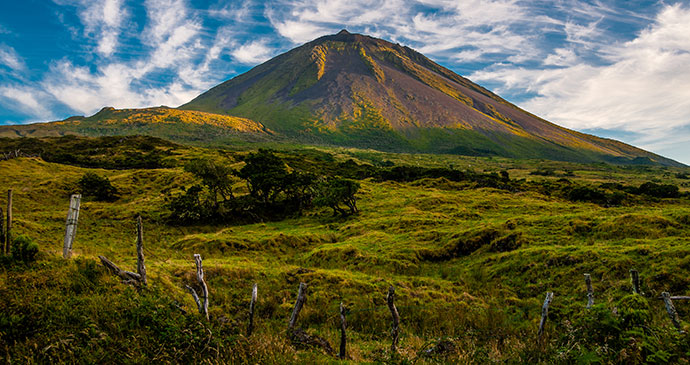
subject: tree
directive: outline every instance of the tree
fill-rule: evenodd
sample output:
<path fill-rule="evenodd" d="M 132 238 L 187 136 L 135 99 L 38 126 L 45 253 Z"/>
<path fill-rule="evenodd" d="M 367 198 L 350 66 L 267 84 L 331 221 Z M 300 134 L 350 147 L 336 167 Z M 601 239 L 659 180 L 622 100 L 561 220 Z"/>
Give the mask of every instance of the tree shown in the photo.
<path fill-rule="evenodd" d="M 210 195 L 211 203 L 215 206 L 218 202 L 219 194 L 223 201 L 233 198 L 232 189 L 232 181 L 230 177 L 232 169 L 213 160 L 209 159 L 195 159 L 185 163 L 184 170 L 191 173 L 201 180 L 203 185 L 208 189 Z"/>
<path fill-rule="evenodd" d="M 203 219 L 210 218 L 211 213 L 205 204 L 201 200 L 199 195 L 203 189 L 200 185 L 195 185 L 187 189 L 183 194 L 173 198 L 167 206 L 171 212 L 170 219 L 174 222 L 180 224 L 187 224 L 197 222 Z"/>
<path fill-rule="evenodd" d="M 352 180 L 340 178 L 336 178 L 321 182 L 319 186 L 316 197 L 313 203 L 318 206 L 327 206 L 333 209 L 334 215 L 340 214 L 345 216 L 358 213 L 358 209 L 356 205 L 356 194 L 360 187 L 359 183 Z M 345 205 L 348 209 L 341 207 L 341 204 Z"/>
<path fill-rule="evenodd" d="M 250 153 L 245 159 L 246 165 L 236 173 L 237 176 L 247 181 L 248 188 L 251 196 L 257 199 L 265 204 L 274 203 L 279 193 L 285 189 L 285 184 L 289 174 L 288 173 L 285 163 L 271 151 L 263 149 L 259 149 L 258 153 Z"/>
<path fill-rule="evenodd" d="M 315 190 L 316 175 L 309 173 L 303 173 L 295 171 L 287 175 L 284 180 L 283 187 L 288 203 L 295 205 L 298 213 L 300 215 L 305 208 L 311 205 Z"/>
<path fill-rule="evenodd" d="M 78 182 L 79 190 L 84 196 L 91 197 L 99 201 L 115 201 L 118 197 L 118 192 L 107 177 L 101 177 L 93 172 L 85 173 Z"/>

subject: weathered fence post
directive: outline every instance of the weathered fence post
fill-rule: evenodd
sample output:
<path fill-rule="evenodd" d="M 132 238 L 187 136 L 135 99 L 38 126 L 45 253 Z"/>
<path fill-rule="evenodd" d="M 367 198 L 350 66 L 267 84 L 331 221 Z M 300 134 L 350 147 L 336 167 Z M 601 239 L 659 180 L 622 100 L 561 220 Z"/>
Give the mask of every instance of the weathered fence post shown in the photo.
<path fill-rule="evenodd" d="M 662 292 L 662 298 L 664 301 L 667 312 L 671 321 L 678 331 L 683 333 L 678 314 L 673 304 L 669 292 Z"/>
<path fill-rule="evenodd" d="M 342 302 L 340 302 L 339 313 L 340 311 L 340 318 L 341 326 L 340 324 L 341 334 L 339 356 L 340 359 L 344 359 L 347 357 L 346 352 L 346 325 L 345 310 Z"/>
<path fill-rule="evenodd" d="M 13 194 L 13 190 L 9 188 L 8 192 L 7 205 L 6 219 L 5 234 L 5 243 L 4 250 L 7 255 L 10 251 L 11 241 L 12 219 Z"/>
<path fill-rule="evenodd" d="M 145 260 L 143 250 L 143 228 L 142 219 L 140 215 L 137 218 L 137 272 L 140 276 L 142 285 L 145 286 L 147 285 L 147 275 L 146 268 L 144 260 Z"/>
<path fill-rule="evenodd" d="M 548 311 L 549 306 L 553 299 L 553 292 L 547 292 L 545 300 L 542 307 L 542 311 L 540 323 L 539 328 L 538 335 L 541 339 L 542 334 L 543 334 L 546 322 L 547 321 Z"/>
<path fill-rule="evenodd" d="M 139 274 L 124 270 L 120 268 L 115 264 L 103 256 L 98 256 L 100 260 L 104 267 L 105 267 L 114 274 L 122 279 L 124 283 L 129 284 L 134 284 L 140 282 L 141 278 Z"/>
<path fill-rule="evenodd" d="M 201 301 L 199 296 L 193 288 L 187 285 L 185 286 L 190 292 L 194 299 L 198 307 L 200 314 L 205 315 L 206 319 L 209 320 L 208 307 L 208 297 L 209 297 L 207 284 L 205 282 L 203 269 L 201 255 L 199 254 L 194 254 L 194 258 L 196 263 L 197 275 L 197 279 L 201 287 L 202 291 L 202 296 L 203 302 Z"/>
<path fill-rule="evenodd" d="M 203 314 L 203 306 L 198 295 L 195 290 L 195 289 L 188 285 L 185 285 L 185 288 L 189 291 L 193 298 L 193 299 L 197 305 L 199 313 L 202 314 Z"/>
<path fill-rule="evenodd" d="M 641 296 L 640 283 L 639 274 L 637 270 L 635 269 L 630 269 L 630 273 L 632 286 L 634 295 L 635 294 L 640 294 Z"/>
<path fill-rule="evenodd" d="M 392 284 L 389 288 L 386 300 L 390 311 L 392 316 L 392 324 L 391 335 L 392 337 L 391 352 L 394 353 L 397 351 L 397 345 L 399 337 L 399 314 L 397 309 L 394 303 L 395 297 L 395 290 Z"/>
<path fill-rule="evenodd" d="M 70 204 L 67 216 L 63 250 L 63 258 L 70 258 L 71 256 L 73 242 L 76 235 L 77 227 L 80 206 L 81 194 L 72 194 L 70 200 Z"/>
<path fill-rule="evenodd" d="M 306 300 L 306 294 L 307 284 L 302 282 L 301 282 L 299 286 L 297 299 L 296 300 L 295 305 L 292 312 L 288 327 L 288 330 L 292 330 L 294 327 L 298 318 L 299 313 L 301 310 Z"/>
<path fill-rule="evenodd" d="M 249 311 L 249 321 L 247 331 L 247 337 L 251 336 L 252 332 L 253 332 L 254 322 L 254 315 L 255 305 L 257 300 L 258 290 L 258 285 L 255 283 L 253 286 L 250 304 Z"/>
<path fill-rule="evenodd" d="M 2 248 L 2 253 L 4 254 L 8 254 L 8 249 L 5 243 L 4 219 L 4 212 L 1 206 L 0 208 L 0 244 Z"/>
<path fill-rule="evenodd" d="M 588 302 L 586 308 L 589 309 L 593 306 L 594 302 L 593 295 L 593 288 L 591 282 L 591 278 L 590 274 L 584 274 L 587 291 L 587 296 Z"/>

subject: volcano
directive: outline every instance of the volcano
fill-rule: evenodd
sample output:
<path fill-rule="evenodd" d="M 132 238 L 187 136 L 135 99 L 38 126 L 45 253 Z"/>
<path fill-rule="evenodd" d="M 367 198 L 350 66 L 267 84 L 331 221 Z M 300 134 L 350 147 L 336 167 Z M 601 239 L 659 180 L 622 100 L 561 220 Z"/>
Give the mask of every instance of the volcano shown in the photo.
<path fill-rule="evenodd" d="M 676 165 L 674 161 L 614 140 L 601 138 L 560 127 L 521 109 L 488 90 L 438 64 L 411 48 L 365 35 L 352 34 L 344 30 L 336 34 L 322 37 L 291 50 L 213 88 L 179 108 L 251 119 L 290 139 L 305 143 L 315 143 L 405 152 L 422 152 L 546 159 L 585 162 L 604 161 L 622 163 L 656 163 Z"/>

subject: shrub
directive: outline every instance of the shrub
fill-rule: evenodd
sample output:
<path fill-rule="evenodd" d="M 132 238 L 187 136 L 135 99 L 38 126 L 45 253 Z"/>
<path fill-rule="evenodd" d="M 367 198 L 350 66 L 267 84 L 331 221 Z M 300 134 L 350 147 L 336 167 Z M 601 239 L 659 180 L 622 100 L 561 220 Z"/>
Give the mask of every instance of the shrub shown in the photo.
<path fill-rule="evenodd" d="M 676 198 L 680 196 L 678 187 L 674 185 L 668 184 L 659 184 L 652 182 L 647 182 L 638 187 L 638 193 L 646 195 L 653 197 L 662 198 Z"/>
<path fill-rule="evenodd" d="M 39 249 L 38 245 L 29 237 L 24 235 L 20 235 L 13 239 L 11 250 L 11 254 L 14 260 L 19 261 L 26 262 L 26 263 L 35 261 L 36 257 L 38 253 Z"/>
<path fill-rule="evenodd" d="M 566 196 L 569 200 L 577 202 L 590 202 L 605 206 L 611 206 L 620 205 L 625 198 L 624 194 L 618 191 L 611 193 L 595 188 L 584 186 L 579 186 L 569 189 L 563 189 L 567 191 Z"/>
<path fill-rule="evenodd" d="M 550 168 L 538 168 L 538 169 L 529 173 L 530 175 L 545 176 L 555 176 L 557 175 L 554 169 Z"/>
<path fill-rule="evenodd" d="M 85 173 L 78 182 L 79 190 L 85 197 L 91 197 L 98 201 L 115 201 L 118 197 L 118 192 L 107 177 L 101 177 L 93 172 Z"/>

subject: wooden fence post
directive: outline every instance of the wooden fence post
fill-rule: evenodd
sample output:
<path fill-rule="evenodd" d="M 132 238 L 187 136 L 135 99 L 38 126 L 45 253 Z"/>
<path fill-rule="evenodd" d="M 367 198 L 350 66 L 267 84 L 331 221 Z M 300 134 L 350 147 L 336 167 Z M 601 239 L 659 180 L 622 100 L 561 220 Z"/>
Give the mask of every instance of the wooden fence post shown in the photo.
<path fill-rule="evenodd" d="M 545 300 L 542 307 L 542 311 L 540 323 L 539 328 L 538 335 L 541 339 L 542 334 L 543 334 L 546 322 L 547 321 L 548 311 L 549 306 L 553 299 L 553 292 L 547 292 Z"/>
<path fill-rule="evenodd" d="M 140 282 L 141 278 L 139 274 L 124 270 L 120 268 L 115 264 L 103 256 L 98 256 L 100 260 L 104 267 L 105 267 L 114 274 L 122 279 L 124 283 L 129 284 L 134 284 Z"/>
<path fill-rule="evenodd" d="M 5 234 L 5 253 L 8 254 L 10 253 L 11 241 L 12 219 L 13 195 L 13 190 L 9 188 L 8 192 L 7 205 L 6 219 Z"/>
<path fill-rule="evenodd" d="M 347 357 L 346 352 L 346 325 L 345 310 L 342 302 L 340 302 L 340 306 L 339 308 L 340 314 L 340 318 L 341 326 L 340 324 L 341 334 L 339 356 L 340 359 L 344 359 Z"/>
<path fill-rule="evenodd" d="M 80 207 L 81 194 L 72 194 L 70 200 L 70 204 L 67 216 L 63 250 L 63 258 L 67 259 L 71 257 L 72 249 L 73 242 L 76 235 L 78 219 Z"/>
<path fill-rule="evenodd" d="M 302 282 L 301 282 L 298 290 L 298 294 L 288 326 L 288 330 L 292 330 L 294 327 L 298 318 L 299 313 L 301 310 L 306 300 L 306 294 L 307 284 Z"/>
<path fill-rule="evenodd" d="M 589 309 L 593 306 L 594 302 L 593 295 L 593 288 L 591 282 L 591 278 L 590 274 L 584 274 L 585 278 L 585 281 L 587 289 L 587 296 L 588 302 L 586 308 Z"/>
<path fill-rule="evenodd" d="M 137 218 L 137 272 L 140 276 L 142 285 L 145 286 L 147 285 L 147 275 L 146 268 L 144 260 L 145 260 L 143 250 L 143 230 L 142 217 L 139 215 Z"/>
<path fill-rule="evenodd" d="M 249 321 L 247 331 L 247 337 L 251 336 L 252 332 L 253 332 L 254 322 L 254 317 L 255 305 L 257 300 L 258 290 L 258 285 L 255 283 L 253 286 L 250 304 L 249 311 Z"/>
<path fill-rule="evenodd" d="M 392 337 L 391 352 L 394 353 L 397 351 L 397 345 L 399 338 L 399 314 L 397 309 L 394 303 L 395 297 L 395 290 L 392 284 L 389 288 L 386 300 L 390 311 L 392 316 L 392 324 L 391 335 Z"/>
<path fill-rule="evenodd" d="M 194 299 L 197 304 L 200 314 L 204 315 L 208 321 L 209 319 L 208 309 L 209 301 L 208 296 L 209 298 L 208 288 L 204 278 L 204 274 L 203 269 L 201 255 L 199 254 L 194 254 L 194 258 L 196 263 L 196 269 L 197 279 L 201 288 L 202 292 L 202 296 L 203 302 L 202 302 L 194 289 L 189 286 L 186 286 L 192 295 Z"/>
<path fill-rule="evenodd" d="M 631 283 L 632 283 L 633 291 L 634 294 L 640 294 L 641 296 L 640 283 L 639 274 L 637 270 L 635 269 L 630 269 Z"/>
<path fill-rule="evenodd" d="M 0 209 L 0 244 L 2 248 L 2 253 L 4 254 L 8 254 L 9 252 L 8 247 L 5 243 L 4 219 L 4 212 L 1 206 Z"/>
<path fill-rule="evenodd" d="M 673 324 L 680 333 L 684 333 L 683 332 L 678 314 L 673 304 L 669 292 L 662 292 L 662 298 L 664 301 L 667 312 L 669 317 Z"/>

